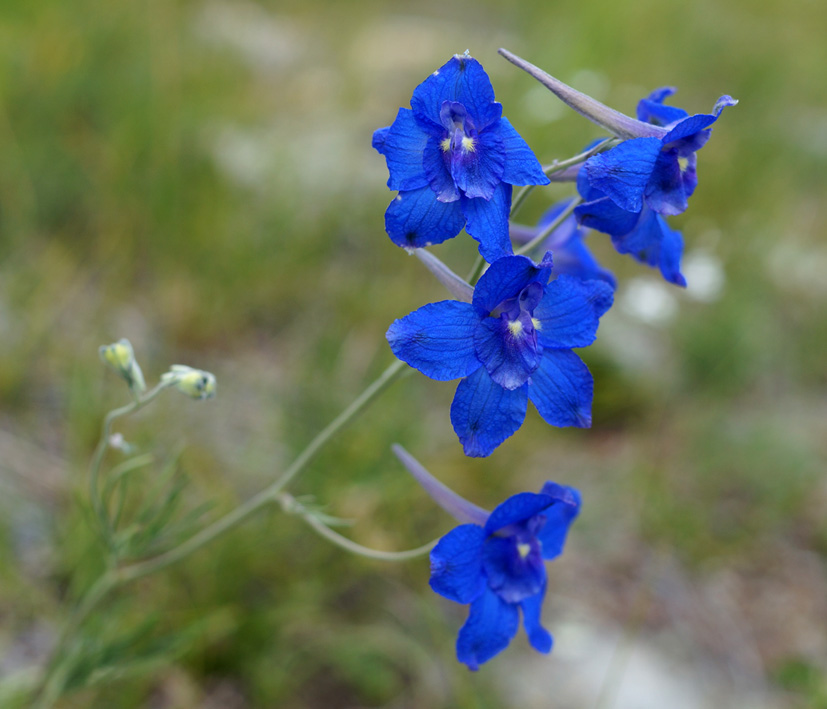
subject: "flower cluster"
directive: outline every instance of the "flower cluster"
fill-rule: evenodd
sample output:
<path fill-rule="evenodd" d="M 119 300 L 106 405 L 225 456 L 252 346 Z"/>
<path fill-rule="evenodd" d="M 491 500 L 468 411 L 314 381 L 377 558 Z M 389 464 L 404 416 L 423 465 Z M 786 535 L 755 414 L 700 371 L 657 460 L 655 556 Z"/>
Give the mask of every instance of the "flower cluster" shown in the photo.
<path fill-rule="evenodd" d="M 697 151 L 705 145 L 723 109 L 738 102 L 723 95 L 709 114 L 692 114 L 664 103 L 676 90 L 660 88 L 639 102 L 636 117 L 627 116 L 570 87 L 513 54 L 500 50 L 503 56 L 535 78 L 576 111 L 612 134 L 571 159 L 543 167 L 505 117 L 482 66 L 467 54 L 454 56 L 414 90 L 410 109 L 400 108 L 393 125 L 375 131 L 372 145 L 385 157 L 390 175 L 387 186 L 398 192 L 385 213 L 385 228 L 393 242 L 415 253 L 456 299 L 430 303 L 393 322 L 385 335 L 396 357 L 436 381 L 459 380 L 449 417 L 467 457 L 489 456 L 524 423 L 529 399 L 545 421 L 554 426 L 590 427 L 594 383 L 588 368 L 573 350 L 591 345 L 601 318 L 611 306 L 617 282 L 613 274 L 598 263 L 585 245 L 585 228 L 608 234 L 616 250 L 659 270 L 673 284 L 686 286 L 681 270 L 683 235 L 669 227 L 665 218 L 683 213 L 697 185 Z M 399 447 L 395 453 L 435 500 L 462 523 L 442 538 L 431 553 L 431 587 L 442 596 L 471 607 L 457 642 L 457 658 L 474 670 L 506 647 L 518 629 L 520 613 L 532 647 L 547 653 L 553 641 L 539 619 L 546 588 L 545 562 L 560 555 L 571 522 L 579 514 L 580 496 L 575 489 L 547 481 L 539 493 L 522 492 L 512 496 L 489 513 L 452 493 Z M 465 281 L 424 248 L 454 238 L 463 228 L 475 239 L 486 264 Z M 578 193 L 550 207 L 535 227 L 516 223 L 513 213 L 531 188 L 552 183 L 573 183 Z M 512 185 L 528 185 L 513 202 Z"/>

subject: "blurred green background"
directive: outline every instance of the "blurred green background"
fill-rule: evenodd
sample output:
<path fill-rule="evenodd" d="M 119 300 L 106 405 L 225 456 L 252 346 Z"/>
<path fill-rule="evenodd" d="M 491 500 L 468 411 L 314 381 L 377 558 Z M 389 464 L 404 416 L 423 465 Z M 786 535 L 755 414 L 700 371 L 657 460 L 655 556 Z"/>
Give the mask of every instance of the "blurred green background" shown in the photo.
<path fill-rule="evenodd" d="M 265 512 L 175 568 L 130 587 L 90 627 L 99 638 L 127 638 L 120 654 L 127 660 L 63 701 L 65 707 L 827 707 L 827 367 L 827 250 L 824 201 L 827 170 L 827 4 L 819 0 L 700 2 L 334 2 L 7 0 L 0 10 L 0 675 L 6 688 L 31 678 L 51 647 L 73 597 L 100 569 L 101 552 L 83 514 L 86 470 L 104 412 L 128 400 L 124 386 L 97 361 L 97 346 L 128 336 L 150 382 L 177 361 L 210 370 L 218 377 L 218 399 L 198 404 L 171 393 L 117 428 L 129 442 L 164 459 L 179 450 L 190 504 L 213 501 L 212 517 L 260 489 L 392 360 L 383 335 L 390 321 L 446 294 L 418 262 L 392 245 L 383 232 L 387 169 L 369 144 L 373 129 L 389 124 L 419 82 L 456 52 L 467 49 L 485 65 L 506 114 L 544 162 L 570 156 L 601 133 L 496 54 L 501 45 L 624 112 L 658 85 L 678 85 L 675 105 L 705 113 L 724 92 L 742 101 L 724 113 L 699 158 L 699 185 L 687 213 L 672 221 L 685 234 L 687 293 L 663 286 L 655 273 L 615 254 L 601 235 L 590 242 L 622 284 L 595 346 L 582 353 L 597 378 L 592 430 L 551 430 L 532 410 L 522 430 L 486 460 L 465 460 L 447 419 L 454 386 L 413 375 L 400 383 L 330 447 L 291 488 L 355 523 L 347 535 L 378 549 L 406 549 L 425 543 L 453 526 L 393 458 L 388 446 L 399 441 L 445 482 L 486 508 L 549 479 L 580 487 L 586 501 L 564 557 L 552 565 L 544 619 L 557 641 L 551 658 L 532 655 L 523 636 L 476 675 L 457 664 L 452 644 L 466 612 L 427 589 L 428 560 L 396 565 L 350 557 L 279 511 Z M 467 236 L 440 247 L 439 255 L 464 274 L 476 251 Z M 556 185 L 536 192 L 519 217 L 529 223 L 570 188 Z"/>

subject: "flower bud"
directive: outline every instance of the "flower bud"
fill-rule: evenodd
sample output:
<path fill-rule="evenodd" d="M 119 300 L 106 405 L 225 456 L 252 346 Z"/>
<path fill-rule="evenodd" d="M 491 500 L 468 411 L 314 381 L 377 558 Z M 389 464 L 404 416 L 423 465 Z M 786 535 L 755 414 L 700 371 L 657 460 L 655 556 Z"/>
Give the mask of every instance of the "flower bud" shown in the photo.
<path fill-rule="evenodd" d="M 127 339 L 123 338 L 113 344 L 101 346 L 98 351 L 102 361 L 108 365 L 124 379 L 133 392 L 138 393 L 145 391 L 146 387 L 142 372 L 135 358 L 131 344 Z"/>
<path fill-rule="evenodd" d="M 162 382 L 173 382 L 177 389 L 189 397 L 196 399 L 208 399 L 214 397 L 216 392 L 216 379 L 212 373 L 190 367 L 186 365 L 172 365 L 169 371 L 162 376 Z"/>

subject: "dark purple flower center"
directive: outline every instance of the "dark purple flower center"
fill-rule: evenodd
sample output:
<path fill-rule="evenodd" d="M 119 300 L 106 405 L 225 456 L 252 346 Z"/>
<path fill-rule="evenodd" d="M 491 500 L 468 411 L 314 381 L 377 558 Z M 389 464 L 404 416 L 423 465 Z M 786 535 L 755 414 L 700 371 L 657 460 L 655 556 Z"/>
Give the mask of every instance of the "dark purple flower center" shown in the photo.
<path fill-rule="evenodd" d="M 444 153 L 463 154 L 474 152 L 476 148 L 476 138 L 478 134 L 473 121 L 467 113 L 465 106 L 461 103 L 450 101 L 444 101 L 441 106 L 440 115 L 441 122 L 446 131 L 440 145 Z"/>
<path fill-rule="evenodd" d="M 542 284 L 534 281 L 520 291 L 517 296 L 504 300 L 492 313 L 493 317 L 499 315 L 500 319 L 506 324 L 509 336 L 514 344 L 520 343 L 523 347 L 529 344 L 532 348 L 536 347 L 536 338 L 535 323 L 533 317 L 533 312 L 543 297 L 544 291 Z"/>
<path fill-rule="evenodd" d="M 483 564 L 489 587 L 508 603 L 517 603 L 539 592 L 545 579 L 545 570 L 542 554 L 542 546 L 536 535 L 543 528 L 547 518 L 541 514 L 532 517 L 522 523 L 510 526 L 498 532 L 486 540 L 483 551 Z"/>

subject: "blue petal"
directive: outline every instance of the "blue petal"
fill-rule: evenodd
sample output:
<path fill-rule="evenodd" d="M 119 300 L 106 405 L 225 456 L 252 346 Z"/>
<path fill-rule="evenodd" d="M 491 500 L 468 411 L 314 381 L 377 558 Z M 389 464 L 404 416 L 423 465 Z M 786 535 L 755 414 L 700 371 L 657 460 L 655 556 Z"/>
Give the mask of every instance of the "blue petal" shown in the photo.
<path fill-rule="evenodd" d="M 579 194 L 584 202 L 591 202 L 602 199 L 608 199 L 604 193 L 591 185 L 586 171 L 582 169 L 583 165 L 581 164 L 576 176 L 576 186 Z"/>
<path fill-rule="evenodd" d="M 552 650 L 553 639 L 549 632 L 541 626 L 541 615 L 542 605 L 546 591 L 546 583 L 543 583 L 541 590 L 536 594 L 525 599 L 520 604 L 523 614 L 524 627 L 530 643 L 533 648 L 539 652 L 547 654 Z"/>
<path fill-rule="evenodd" d="M 428 184 L 423 165 L 423 152 L 429 137 L 416 123 L 411 110 L 400 107 L 395 121 L 383 135 L 377 135 L 380 131 L 374 133 L 373 145 L 385 156 L 389 172 L 388 187 L 393 190 L 416 190 Z M 377 145 L 381 140 L 381 150 Z"/>
<path fill-rule="evenodd" d="M 685 286 L 686 282 L 680 271 L 680 262 L 683 245 L 681 234 L 670 229 L 665 220 L 652 210 L 644 208 L 639 222 L 635 229 L 625 235 L 611 238 L 619 253 L 629 253 L 637 260 L 650 266 L 659 267 L 665 279 L 678 285 Z"/>
<path fill-rule="evenodd" d="M 462 229 L 465 219 L 458 202 L 446 203 L 438 201 L 433 191 L 427 186 L 417 190 L 401 192 L 393 199 L 385 213 L 385 229 L 394 243 L 405 248 L 418 248 L 440 243 L 457 235 Z"/>
<path fill-rule="evenodd" d="M 620 208 L 608 196 L 577 206 L 574 213 L 581 225 L 611 235 L 620 235 L 625 234 L 635 227 L 639 219 L 640 212 L 630 212 Z"/>
<path fill-rule="evenodd" d="M 673 144 L 678 142 L 682 143 L 693 142 L 691 150 L 696 151 L 706 143 L 710 135 L 710 131 L 706 129 L 716 121 L 718 116 L 707 114 L 697 114 L 680 121 L 663 139 L 663 145 L 669 147 Z"/>
<path fill-rule="evenodd" d="M 506 648 L 519 628 L 519 617 L 518 606 L 506 603 L 489 588 L 471 604 L 469 617 L 460 631 L 456 646 L 458 660 L 475 671 L 484 663 Z"/>
<path fill-rule="evenodd" d="M 423 160 L 423 167 L 428 183 L 439 201 L 448 202 L 459 200 L 460 194 L 445 158 L 445 153 L 441 147 L 439 138 L 430 137 L 424 149 Z"/>
<path fill-rule="evenodd" d="M 527 314 L 512 322 L 505 316 L 498 318 L 486 318 L 479 322 L 474 334 L 474 345 L 477 357 L 483 364 L 494 381 L 505 389 L 513 390 L 523 385 L 540 363 L 542 348 L 538 344 L 531 318 Z"/>
<path fill-rule="evenodd" d="M 553 349 L 583 347 L 590 345 L 595 340 L 599 315 L 593 304 L 598 303 L 600 309 L 605 308 L 607 298 L 610 305 L 612 298 L 611 287 L 601 281 L 582 281 L 572 276 L 564 276 L 559 277 L 548 285 L 544 297 L 534 312 L 534 318 L 540 323 L 537 327 L 538 338 L 543 346 Z"/>
<path fill-rule="evenodd" d="M 471 304 L 454 301 L 442 301 L 424 306 L 401 319 L 396 320 L 387 331 L 386 337 L 395 355 L 430 378 L 442 381 L 466 377 L 480 367 L 480 361 L 475 357 L 474 334 L 480 320 Z"/>
<path fill-rule="evenodd" d="M 489 201 L 493 196 L 496 188 L 502 180 L 506 157 L 502 140 L 495 131 L 485 131 L 474 139 L 473 149 L 467 150 L 450 151 L 451 159 L 451 174 L 457 186 L 467 198 L 482 198 Z"/>
<path fill-rule="evenodd" d="M 506 183 L 500 183 L 496 188 L 490 201 L 480 198 L 470 199 L 463 196 L 460 200 L 462 212 L 467 220 L 466 230 L 473 238 L 479 242 L 479 253 L 489 262 L 513 253 L 509 235 L 509 217 L 511 202 L 512 186 Z"/>
<path fill-rule="evenodd" d="M 510 436 L 522 425 L 527 409 L 527 385 L 511 391 L 505 389 L 494 382 L 483 366 L 461 382 L 457 389 L 450 411 L 451 422 L 463 446 L 465 454 L 470 457 L 482 457 L 490 455 L 504 440 Z"/>
<path fill-rule="evenodd" d="M 456 528 L 440 539 L 436 547 L 430 553 L 431 572 L 430 585 L 435 592 L 451 600 L 461 603 L 470 603 L 480 596 L 486 585 L 482 562 L 482 550 L 485 534 L 480 526 L 473 524 L 465 524 Z"/>
<path fill-rule="evenodd" d="M 555 272 L 558 278 L 562 275 L 570 275 L 581 280 L 590 280 L 597 279 L 603 281 L 613 290 L 618 286 L 614 274 L 600 265 L 586 246 L 585 238 L 576 236 L 555 252 Z"/>
<path fill-rule="evenodd" d="M 375 130 L 372 137 L 372 147 L 384 156 L 385 153 L 385 148 L 384 148 L 386 137 L 390 130 L 390 126 L 389 126 Z"/>
<path fill-rule="evenodd" d="M 663 235 L 660 250 L 660 257 L 658 261 L 658 266 L 665 280 L 685 288 L 687 283 L 680 271 L 680 267 L 683 248 L 682 236 L 680 232 L 670 229 L 666 221 L 658 215 L 657 218 L 660 222 L 660 227 Z"/>
<path fill-rule="evenodd" d="M 593 379 L 587 367 L 578 356 L 569 350 L 545 350 L 542 363 L 532 377 L 529 387 L 529 397 L 544 420 L 554 426 L 572 426 L 584 428 L 591 426 L 591 405 L 593 394 Z"/>
<path fill-rule="evenodd" d="M 496 131 L 502 139 L 505 152 L 505 168 L 502 176 L 502 180 L 513 185 L 544 185 L 549 184 L 550 180 L 543 172 L 542 167 L 531 149 L 506 118 L 502 117 L 498 123 L 490 127 L 488 131 Z"/>
<path fill-rule="evenodd" d="M 688 206 L 688 196 L 684 183 L 683 174 L 681 170 L 677 150 L 671 149 L 661 153 L 654 169 L 650 182 L 647 186 L 645 195 L 646 203 L 651 209 L 661 214 L 673 216 L 684 212 Z"/>
<path fill-rule="evenodd" d="M 509 255 L 492 262 L 490 267 L 483 274 L 476 285 L 472 302 L 475 308 L 481 317 L 486 317 L 505 300 L 518 296 L 525 287 L 534 282 L 545 284 L 548 280 L 550 273 L 550 269 L 540 268 L 530 259 L 524 256 Z"/>
<path fill-rule="evenodd" d="M 491 535 L 508 526 L 520 524 L 541 513 L 547 507 L 555 503 L 555 499 L 547 495 L 529 492 L 521 492 L 510 497 L 494 509 L 489 517 L 484 529 L 487 535 Z"/>
<path fill-rule="evenodd" d="M 570 525 L 579 514 L 581 503 L 580 493 L 576 489 L 550 482 L 546 482 L 541 492 L 555 498 L 555 502 L 543 512 L 546 522 L 536 535 L 542 545 L 542 557 L 547 560 L 552 560 L 562 553 Z"/>
<path fill-rule="evenodd" d="M 626 141 L 608 151 L 589 158 L 583 166 L 591 186 L 600 190 L 624 210 L 635 212 L 640 211 L 642 205 L 643 191 L 650 177 L 662 145 L 658 138 L 640 138 Z"/>
<path fill-rule="evenodd" d="M 493 589 L 507 603 L 517 603 L 537 593 L 546 581 L 546 573 L 539 543 L 536 538 L 520 539 L 515 536 L 504 537 L 492 536 L 487 539 L 482 549 L 483 567 L 489 588 Z"/>
<path fill-rule="evenodd" d="M 646 99 L 642 99 L 638 104 L 637 109 L 637 118 L 642 121 L 661 126 L 666 126 L 674 123 L 687 117 L 688 113 L 682 109 L 670 106 L 663 105 L 664 99 L 674 94 L 677 90 L 672 87 L 663 87 L 652 92 Z"/>
<path fill-rule="evenodd" d="M 715 106 L 713 108 L 712 114 L 718 117 L 724 108 L 736 105 L 740 102 L 736 99 L 735 99 L 729 95 L 722 95 L 716 102 Z"/>
<path fill-rule="evenodd" d="M 472 117 L 479 132 L 501 117 L 502 106 L 495 101 L 493 88 L 487 75 L 478 61 L 471 57 L 456 55 L 415 89 L 411 101 L 412 110 L 437 126 L 441 125 L 440 112 L 443 101 L 461 102 Z"/>

